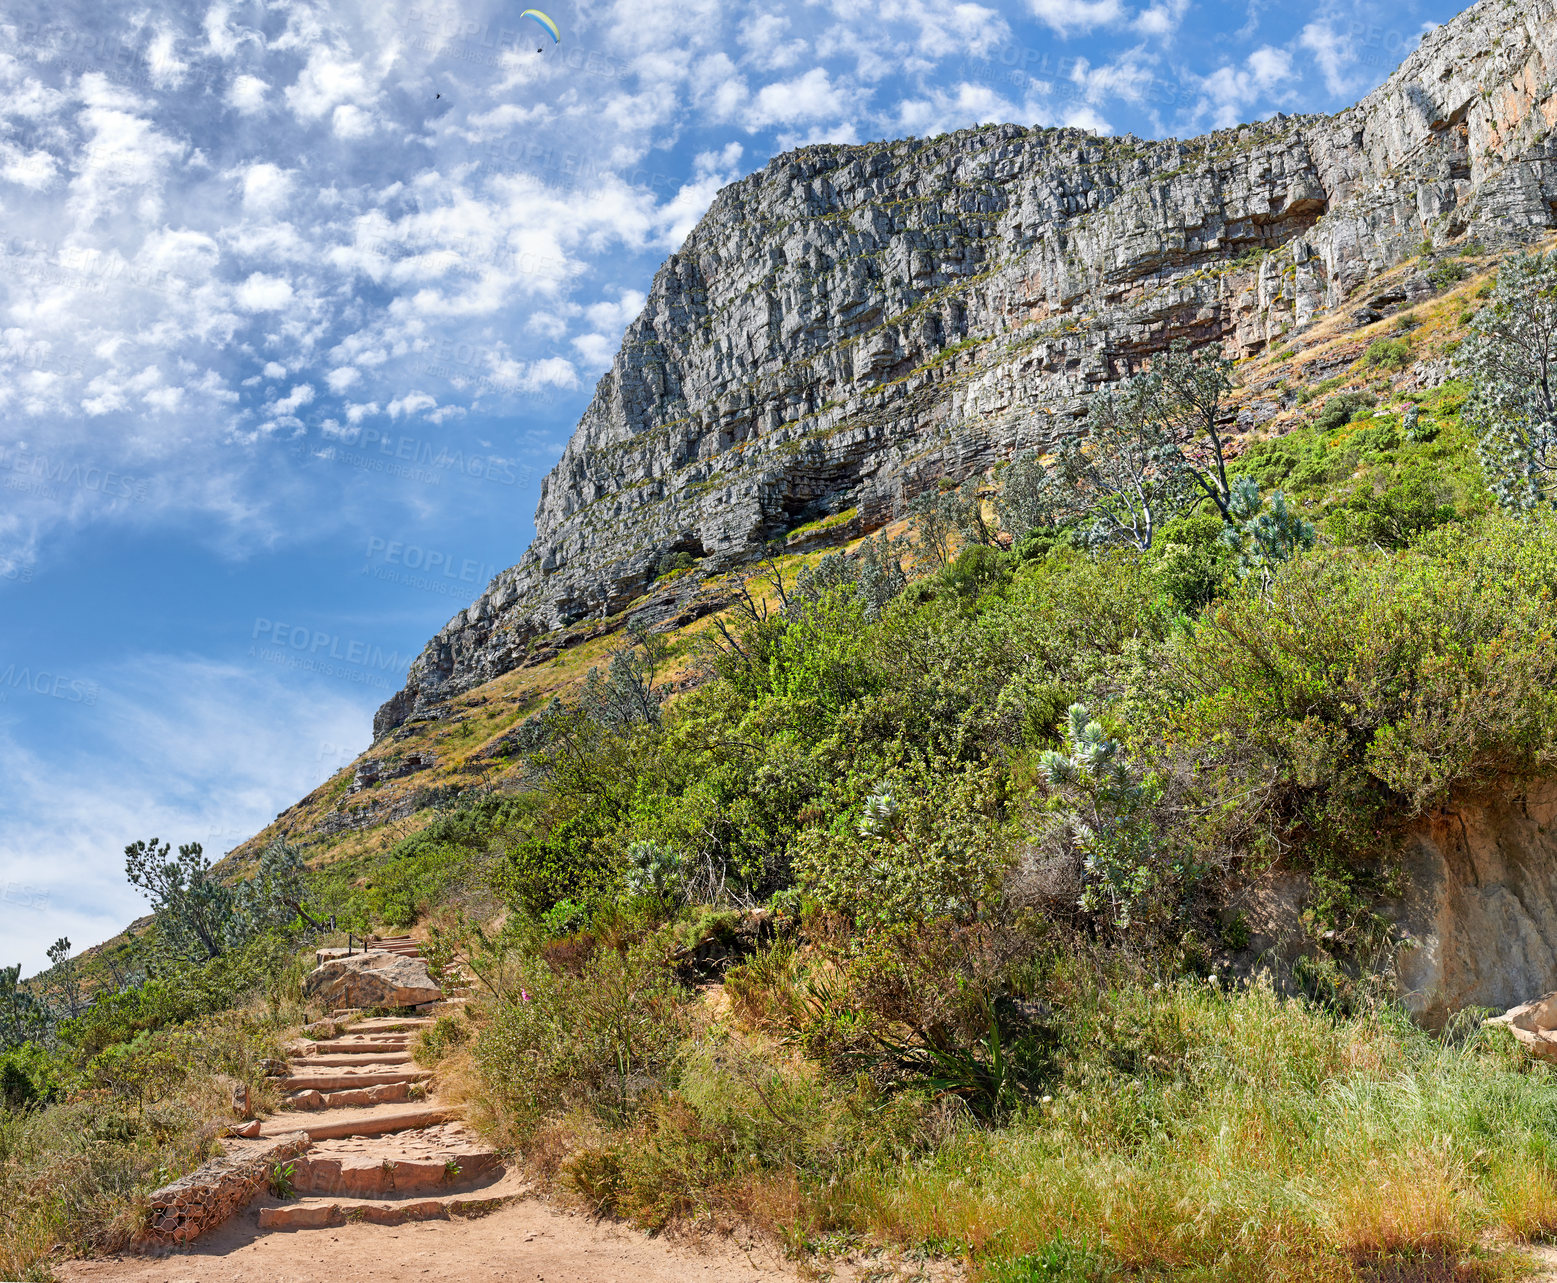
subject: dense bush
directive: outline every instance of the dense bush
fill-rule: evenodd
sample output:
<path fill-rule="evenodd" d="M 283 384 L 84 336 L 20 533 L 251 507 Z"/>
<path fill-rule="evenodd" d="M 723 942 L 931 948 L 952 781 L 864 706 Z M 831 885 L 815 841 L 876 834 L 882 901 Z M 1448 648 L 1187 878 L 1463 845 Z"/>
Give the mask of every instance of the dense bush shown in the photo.
<path fill-rule="evenodd" d="M 1272 770 L 1289 819 L 1361 852 L 1374 847 L 1377 820 L 1384 808 L 1415 810 L 1498 777 L 1525 775 L 1551 767 L 1557 738 L 1557 647 L 1549 624 L 1557 597 L 1557 541 L 1549 524 L 1490 519 L 1483 524 L 1436 529 L 1394 556 L 1340 553 L 1304 559 L 1278 579 L 1268 597 L 1231 597 L 1207 616 L 1202 627 L 1179 639 L 1167 656 L 1167 679 L 1176 708 L 1168 717 L 1180 741 L 1190 745 L 1236 745 L 1252 771 Z"/>
<path fill-rule="evenodd" d="M 684 994 L 663 965 L 667 949 L 665 939 L 653 934 L 619 948 L 590 939 L 565 965 L 553 965 L 532 954 L 515 991 L 496 1009 L 476 1046 L 476 1057 L 493 1096 L 490 1101 L 519 1142 L 526 1141 L 538 1122 L 567 1105 L 601 1110 L 609 1117 L 623 1119 L 646 1090 L 661 1083 L 677 1057 L 685 1029 Z"/>

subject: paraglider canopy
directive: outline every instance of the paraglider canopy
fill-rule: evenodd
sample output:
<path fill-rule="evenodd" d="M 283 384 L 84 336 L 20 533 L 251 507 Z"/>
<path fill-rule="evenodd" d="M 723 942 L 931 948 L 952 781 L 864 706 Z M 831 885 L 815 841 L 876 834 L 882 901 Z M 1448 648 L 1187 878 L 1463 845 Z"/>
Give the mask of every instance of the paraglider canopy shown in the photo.
<path fill-rule="evenodd" d="M 551 36 L 555 44 L 560 44 L 560 32 L 555 22 L 544 12 L 534 9 L 526 9 L 521 13 L 521 18 L 527 17 L 532 19 L 547 31 Z"/>

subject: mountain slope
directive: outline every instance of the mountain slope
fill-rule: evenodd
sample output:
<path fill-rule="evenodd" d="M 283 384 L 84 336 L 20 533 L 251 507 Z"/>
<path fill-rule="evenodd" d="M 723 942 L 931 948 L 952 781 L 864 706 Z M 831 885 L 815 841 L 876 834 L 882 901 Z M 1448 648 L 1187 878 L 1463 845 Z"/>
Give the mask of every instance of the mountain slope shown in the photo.
<path fill-rule="evenodd" d="M 1074 130 L 989 126 L 925 141 L 801 148 L 727 188 L 655 279 L 647 302 L 541 494 L 533 546 L 432 640 L 375 720 L 375 736 L 527 661 L 547 631 L 620 612 L 644 592 L 667 556 L 686 553 L 711 573 L 747 560 L 765 541 L 817 516 L 859 510 L 839 533 L 877 529 L 938 477 L 960 478 L 1075 427 L 1091 387 L 1124 374 L 1175 337 L 1221 342 L 1243 357 L 1298 331 L 1390 266 L 1463 235 L 1503 244 L 1557 225 L 1557 159 L 1551 138 L 1557 5 L 1484 0 L 1430 35 L 1383 86 L 1336 117 L 1280 118 L 1183 142 L 1096 137 Z"/>

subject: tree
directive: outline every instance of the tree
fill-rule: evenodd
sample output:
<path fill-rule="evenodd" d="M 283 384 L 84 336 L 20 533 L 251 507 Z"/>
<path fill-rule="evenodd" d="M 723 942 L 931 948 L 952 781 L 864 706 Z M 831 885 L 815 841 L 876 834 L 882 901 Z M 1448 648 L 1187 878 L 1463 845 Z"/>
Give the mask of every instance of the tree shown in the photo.
<path fill-rule="evenodd" d="M 1074 703 L 1068 711 L 1067 727 L 1068 751 L 1046 750 L 1038 762 L 1052 793 L 1051 807 L 1059 816 L 1068 843 L 1081 858 L 1084 874 L 1083 891 L 1077 906 L 1088 912 L 1106 910 L 1117 927 L 1128 928 L 1144 897 L 1158 884 L 1165 872 L 1157 847 L 1157 834 L 1151 815 L 1152 791 L 1122 757 L 1120 742 L 1107 736 L 1099 723 L 1090 719 L 1086 706 Z"/>
<path fill-rule="evenodd" d="M 52 1021 L 78 1017 L 87 1008 L 87 1002 L 80 959 L 71 957 L 71 944 L 68 938 L 62 936 L 46 951 L 51 965 L 47 974 L 48 988 L 46 999 Z"/>
<path fill-rule="evenodd" d="M 1072 514 L 1061 496 L 1058 481 L 1044 465 L 1035 451 L 1026 451 L 1016 456 L 1004 471 L 1001 491 L 995 505 L 1000 526 L 1017 543 L 1033 531 L 1058 526 Z"/>
<path fill-rule="evenodd" d="M 784 614 L 787 619 L 799 619 L 831 590 L 852 589 L 862 606 L 864 619 L 874 621 L 888 603 L 906 587 L 907 581 L 895 542 L 882 535 L 874 539 L 864 539 L 854 554 L 832 553 L 825 556 L 814 566 L 802 567 L 786 600 Z"/>
<path fill-rule="evenodd" d="M 49 1023 L 44 1005 L 30 987 L 23 983 L 20 978 L 21 966 L 17 964 L 0 969 L 0 1050 L 6 1049 L 43 1038 L 47 1032 Z"/>
<path fill-rule="evenodd" d="M 163 941 L 174 956 L 191 961 L 205 961 L 219 956 L 227 948 L 234 907 L 234 890 L 215 876 L 199 842 L 180 845 L 177 860 L 169 860 L 170 845 L 154 838 L 149 841 L 136 841 L 125 848 L 127 878 L 149 899 Z"/>
<path fill-rule="evenodd" d="M 953 510 L 959 533 L 966 544 L 978 544 L 994 547 L 998 546 L 997 531 L 985 518 L 982 497 L 982 476 L 975 475 L 967 478 L 955 492 Z"/>
<path fill-rule="evenodd" d="M 1187 451 L 1184 465 L 1205 499 L 1209 498 L 1225 521 L 1232 522 L 1230 511 L 1231 488 L 1227 474 L 1225 444 L 1221 423 L 1223 402 L 1232 385 L 1230 374 L 1232 363 L 1212 344 L 1193 354 L 1184 340 L 1178 340 L 1157 359 L 1141 386 L 1146 415 L 1156 421 L 1165 435 Z"/>
<path fill-rule="evenodd" d="M 1144 551 L 1149 549 L 1158 526 L 1188 503 L 1194 476 L 1177 444 L 1152 414 L 1145 380 L 1133 380 L 1122 389 L 1109 388 L 1096 393 L 1089 408 L 1086 440 L 1069 439 L 1060 446 L 1053 473 L 1072 494 L 1069 500 L 1088 523 L 1079 534 L 1082 541 L 1094 547 L 1123 543 Z"/>
<path fill-rule="evenodd" d="M 958 533 L 961 522 L 961 502 L 956 491 L 943 491 L 927 489 L 916 496 L 909 505 L 909 514 L 913 519 L 922 547 L 929 551 L 939 567 L 944 567 L 951 559 L 951 543 L 953 535 Z"/>
<path fill-rule="evenodd" d="M 856 554 L 858 566 L 857 583 L 866 621 L 872 621 L 878 618 L 888 603 L 900 594 L 908 585 L 897 544 L 883 533 L 876 538 L 863 540 Z"/>
<path fill-rule="evenodd" d="M 282 837 L 276 837 L 263 851 L 255 876 L 238 885 L 234 896 L 233 922 L 227 934 L 231 940 L 246 940 L 272 929 L 284 928 L 300 917 L 311 929 L 320 930 L 324 925 L 308 915 L 303 903 L 306 895 L 306 872 L 300 849 Z"/>
<path fill-rule="evenodd" d="M 668 655 L 668 644 L 662 635 L 651 632 L 645 623 L 629 623 L 627 642 L 617 649 L 603 675 L 597 667 L 589 669 L 579 704 L 586 715 L 602 726 L 613 729 L 624 729 L 636 724 L 660 725 L 662 703 L 667 691 L 655 685 L 655 677 Z"/>
<path fill-rule="evenodd" d="M 1240 476 L 1232 482 L 1228 513 L 1231 523 L 1222 530 L 1222 543 L 1239 553 L 1239 578 L 1260 577 L 1262 588 L 1268 588 L 1277 568 L 1299 552 L 1311 549 L 1315 542 L 1315 527 L 1289 508 L 1283 492 L 1275 491 L 1266 499 L 1262 498 L 1258 485 L 1252 477 Z"/>
<path fill-rule="evenodd" d="M 1470 332 L 1457 354 L 1457 369 L 1472 385 L 1463 418 L 1478 432 L 1481 465 L 1498 500 L 1510 512 L 1528 512 L 1540 504 L 1557 502 L 1557 396 L 1553 396 L 1557 362 L 1557 254 L 1529 254 L 1506 261 L 1500 270 L 1489 302 L 1470 320 Z"/>

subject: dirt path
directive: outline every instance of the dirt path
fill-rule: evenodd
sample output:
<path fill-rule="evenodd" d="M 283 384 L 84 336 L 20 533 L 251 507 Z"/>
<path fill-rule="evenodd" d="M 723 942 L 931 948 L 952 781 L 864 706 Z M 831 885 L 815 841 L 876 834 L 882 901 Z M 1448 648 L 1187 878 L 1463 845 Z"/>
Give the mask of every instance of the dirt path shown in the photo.
<path fill-rule="evenodd" d="M 425 1221 L 395 1226 L 354 1223 L 333 1228 L 274 1233 L 259 1231 L 253 1211 L 199 1241 L 191 1251 L 158 1259 L 130 1257 L 71 1263 L 57 1270 L 64 1283 L 95 1283 L 100 1280 L 130 1283 L 337 1283 L 360 1280 L 376 1283 L 423 1283 L 427 1280 L 510 1280 L 537 1283 L 681 1283 L 692 1280 L 751 1283 L 799 1277 L 794 1268 L 761 1251 L 745 1252 L 727 1241 L 695 1245 L 654 1239 L 584 1217 L 554 1210 L 536 1198 L 525 1198 L 477 1220 Z"/>
<path fill-rule="evenodd" d="M 462 1111 L 437 1099 L 434 1076 L 412 1062 L 411 1044 L 434 1017 L 353 1020 L 324 1038 L 289 1047 L 284 1109 L 258 1125 L 252 1139 L 228 1141 L 230 1153 L 304 1131 L 309 1137 L 308 1149 L 286 1165 L 284 1197 L 268 1192 L 187 1249 L 63 1264 L 56 1272 L 68 1283 L 105 1279 L 168 1283 L 336 1283 L 344 1280 L 421 1283 L 430 1278 L 578 1283 L 653 1283 L 714 1279 L 739 1283 L 796 1278 L 796 1272 L 767 1248 L 749 1252 L 726 1239 L 697 1245 L 657 1240 L 549 1206 L 462 1120 Z M 417 956 L 416 941 L 383 941 L 385 950 Z"/>

